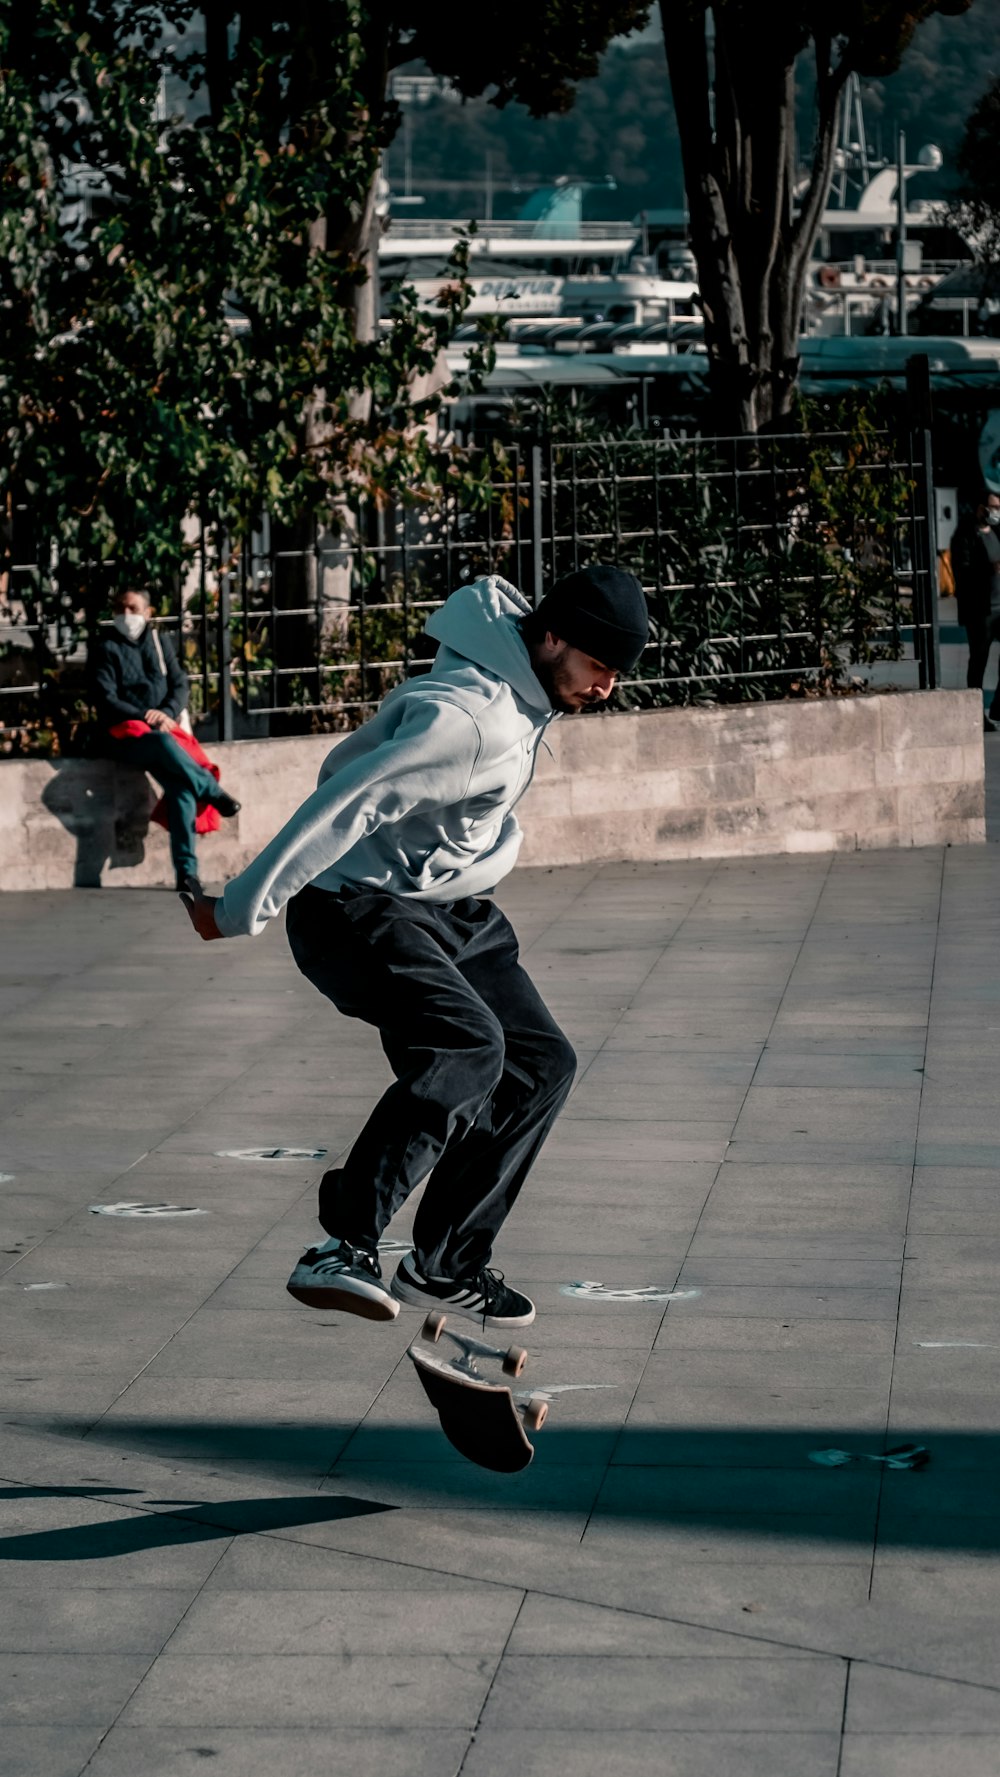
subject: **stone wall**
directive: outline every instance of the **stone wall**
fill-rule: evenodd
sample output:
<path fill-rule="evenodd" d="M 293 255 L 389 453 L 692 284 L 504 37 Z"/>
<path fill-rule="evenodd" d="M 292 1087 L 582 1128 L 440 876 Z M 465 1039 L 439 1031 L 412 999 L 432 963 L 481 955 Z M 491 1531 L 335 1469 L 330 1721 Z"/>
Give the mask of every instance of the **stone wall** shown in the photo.
<path fill-rule="evenodd" d="M 561 865 L 597 859 L 661 859 L 977 842 L 985 838 L 981 694 L 963 690 L 740 705 L 708 710 L 670 710 L 577 719 L 552 726 L 553 760 L 541 764 L 523 807 L 525 834 L 522 862 Z"/>
<path fill-rule="evenodd" d="M 981 697 L 976 691 L 945 691 L 571 718 L 551 725 L 533 783 L 518 809 L 526 834 L 521 862 L 547 866 L 594 860 L 644 860 L 976 842 L 984 839 L 984 764 Z M 0 761 L 0 889 L 173 885 L 166 833 L 146 824 L 153 799 L 146 778 L 101 761 Z M 320 737 L 208 745 L 226 786 L 244 805 L 238 817 L 199 843 L 203 874 L 210 883 L 224 880 L 244 867 L 315 785 L 319 765 L 335 740 Z"/>

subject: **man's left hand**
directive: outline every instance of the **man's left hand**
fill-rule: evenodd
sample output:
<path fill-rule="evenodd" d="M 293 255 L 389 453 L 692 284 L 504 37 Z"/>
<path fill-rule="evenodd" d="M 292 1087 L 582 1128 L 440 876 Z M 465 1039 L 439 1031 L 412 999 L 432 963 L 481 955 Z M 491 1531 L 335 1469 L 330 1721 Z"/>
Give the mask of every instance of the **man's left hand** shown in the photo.
<path fill-rule="evenodd" d="M 180 896 L 196 932 L 205 941 L 224 938 L 215 920 L 215 908 L 219 897 L 209 896 L 199 892 L 183 891 Z"/>

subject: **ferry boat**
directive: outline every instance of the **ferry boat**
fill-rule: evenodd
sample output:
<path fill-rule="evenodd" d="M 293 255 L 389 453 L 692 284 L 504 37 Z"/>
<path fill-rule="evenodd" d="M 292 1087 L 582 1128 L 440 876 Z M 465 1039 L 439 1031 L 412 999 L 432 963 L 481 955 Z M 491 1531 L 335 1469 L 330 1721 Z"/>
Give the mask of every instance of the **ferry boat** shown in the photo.
<path fill-rule="evenodd" d="M 509 320 L 508 338 L 517 340 L 520 322 L 543 320 L 598 324 L 645 326 L 698 320 L 697 285 L 686 260 L 677 264 L 678 276 L 664 276 L 655 259 L 643 250 L 641 221 L 584 222 L 582 213 L 587 181 L 563 179 L 532 194 L 516 219 L 478 221 L 470 240 L 469 282 L 473 291 L 467 317 L 502 315 Z M 423 305 L 435 307 L 445 286 L 455 280 L 447 261 L 460 234 L 469 227 L 455 220 L 396 218 L 388 193 L 388 213 L 378 249 L 384 312 L 391 313 L 393 287 L 405 283 L 414 289 Z"/>

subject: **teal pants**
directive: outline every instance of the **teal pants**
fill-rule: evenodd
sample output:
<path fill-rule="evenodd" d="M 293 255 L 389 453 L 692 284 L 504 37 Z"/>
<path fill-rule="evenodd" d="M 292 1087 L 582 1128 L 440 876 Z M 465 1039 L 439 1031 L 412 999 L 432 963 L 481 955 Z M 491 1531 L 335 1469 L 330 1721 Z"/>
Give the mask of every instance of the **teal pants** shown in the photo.
<path fill-rule="evenodd" d="M 197 765 L 170 734 L 152 731 L 148 735 L 119 739 L 108 737 L 108 756 L 121 764 L 148 772 L 160 785 L 165 799 L 172 861 L 178 878 L 198 870 L 194 827 L 198 801 L 215 802 L 220 792 L 219 784 L 211 772 Z"/>

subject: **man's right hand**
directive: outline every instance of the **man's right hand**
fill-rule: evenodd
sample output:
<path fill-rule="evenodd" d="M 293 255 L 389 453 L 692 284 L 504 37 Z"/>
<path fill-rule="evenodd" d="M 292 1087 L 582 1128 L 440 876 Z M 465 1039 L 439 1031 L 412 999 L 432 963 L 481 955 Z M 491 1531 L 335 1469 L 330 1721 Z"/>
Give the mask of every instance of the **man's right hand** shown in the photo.
<path fill-rule="evenodd" d="M 180 896 L 196 932 L 205 941 L 224 938 L 215 920 L 215 909 L 218 897 L 208 896 L 203 893 L 186 890 Z"/>

